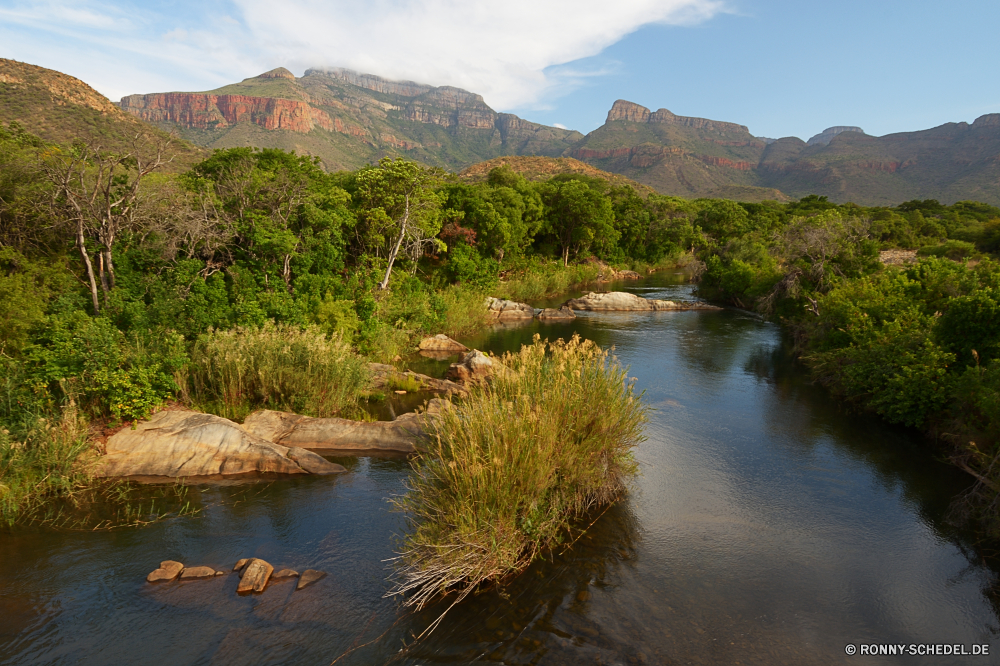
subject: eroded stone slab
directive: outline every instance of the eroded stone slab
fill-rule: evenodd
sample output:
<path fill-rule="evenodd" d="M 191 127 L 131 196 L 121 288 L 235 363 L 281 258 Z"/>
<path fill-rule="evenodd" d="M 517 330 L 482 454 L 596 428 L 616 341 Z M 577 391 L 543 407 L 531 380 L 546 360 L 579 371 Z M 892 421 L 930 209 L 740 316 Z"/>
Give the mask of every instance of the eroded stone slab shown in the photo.
<path fill-rule="evenodd" d="M 308 474 L 309 470 L 288 456 L 289 448 L 247 432 L 242 426 L 222 417 L 189 411 L 163 411 L 129 429 L 122 430 L 108 440 L 105 455 L 95 464 L 95 477 L 118 477 L 141 476 L 182 478 L 205 476 L 228 476 L 253 473 Z M 305 466 L 320 470 L 316 473 L 331 473 L 329 468 L 309 458 Z"/>
<path fill-rule="evenodd" d="M 417 438 L 423 435 L 432 415 L 411 413 L 401 415 L 393 421 L 363 422 L 337 418 L 315 418 L 283 412 L 261 410 L 248 416 L 244 424 L 247 431 L 261 438 L 270 440 L 287 447 L 316 450 L 341 450 L 360 451 L 369 450 L 392 451 L 409 453 L 416 451 Z"/>
<path fill-rule="evenodd" d="M 702 302 L 688 302 L 646 299 L 631 293 L 623 292 L 608 292 L 602 293 L 590 292 L 585 296 L 567 301 L 564 306 L 573 310 L 596 311 L 650 311 L 691 310 L 720 310 L 723 308 Z"/>

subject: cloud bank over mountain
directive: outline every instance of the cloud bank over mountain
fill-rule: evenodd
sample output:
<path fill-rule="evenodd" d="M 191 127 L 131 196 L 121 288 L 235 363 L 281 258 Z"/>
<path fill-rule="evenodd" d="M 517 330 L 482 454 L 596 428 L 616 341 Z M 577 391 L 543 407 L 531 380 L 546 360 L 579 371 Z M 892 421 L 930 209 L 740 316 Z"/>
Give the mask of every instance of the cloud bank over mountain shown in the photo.
<path fill-rule="evenodd" d="M 91 82 L 111 98 L 144 90 L 190 89 L 193 82 L 209 87 L 282 65 L 300 72 L 311 66 L 342 66 L 385 77 L 460 87 L 482 94 L 490 105 L 500 109 L 544 103 L 546 95 L 566 92 L 589 74 L 557 66 L 594 55 L 643 26 L 653 24 L 692 25 L 709 19 L 726 9 L 720 0 L 623 0 L 613 3 L 595 0 L 512 0 L 502 5 L 454 0 L 375 0 L 365 3 L 342 0 L 237 0 L 209 4 L 184 0 L 161 6 L 127 0 L 84 2 L 12 2 L 0 7 L 0 39 L 14 49 L 5 55 L 46 65 L 72 56 L 77 65 L 71 73 Z"/>

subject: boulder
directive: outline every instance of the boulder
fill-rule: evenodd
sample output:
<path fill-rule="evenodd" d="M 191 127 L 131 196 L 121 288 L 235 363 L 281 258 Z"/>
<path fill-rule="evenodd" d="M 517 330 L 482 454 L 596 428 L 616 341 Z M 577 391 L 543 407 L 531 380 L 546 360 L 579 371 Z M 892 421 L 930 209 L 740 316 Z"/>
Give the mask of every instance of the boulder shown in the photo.
<path fill-rule="evenodd" d="M 246 594 L 251 592 L 255 592 L 259 593 L 263 591 L 273 572 L 273 566 L 261 559 L 253 558 L 246 565 L 242 578 L 236 591 L 241 594 Z"/>
<path fill-rule="evenodd" d="M 442 334 L 439 334 L 432 337 L 425 338 L 420 342 L 418 347 L 420 351 L 461 353 L 468 351 L 468 348 L 447 336 Z"/>
<path fill-rule="evenodd" d="M 218 572 L 213 568 L 206 566 L 198 566 L 196 567 L 192 567 L 184 568 L 180 576 L 181 579 L 196 579 L 211 578 L 224 572 Z"/>
<path fill-rule="evenodd" d="M 288 474 L 324 474 L 344 472 L 345 468 L 296 452 L 289 458 L 289 448 L 253 434 L 234 422 L 217 416 L 188 411 L 162 411 L 143 422 L 117 433 L 106 442 L 106 454 L 97 461 L 93 474 L 99 477 L 147 476 L 181 478 L 220 475 L 235 475 L 260 472 Z"/>
<path fill-rule="evenodd" d="M 550 308 L 543 309 L 537 317 L 541 320 L 555 321 L 562 320 L 571 320 L 576 318 L 576 317 L 572 309 L 566 306 L 564 306 L 558 309 Z"/>
<path fill-rule="evenodd" d="M 283 412 L 263 410 L 252 413 L 245 419 L 244 428 L 257 437 L 285 446 L 299 449 L 363 451 L 368 450 L 391 451 L 410 453 L 415 451 L 417 438 L 424 433 L 427 419 L 433 418 L 430 408 L 427 414 L 406 413 L 391 421 L 364 422 L 338 418 L 315 418 Z M 440 402 L 439 398 L 430 403 Z"/>
<path fill-rule="evenodd" d="M 297 447 L 289 447 L 287 457 L 295 462 L 310 474 L 336 474 L 346 471 L 343 466 L 328 461 L 318 454 L 303 448 Z"/>
<path fill-rule="evenodd" d="M 182 563 L 174 561 L 164 561 L 160 563 L 160 567 L 148 574 L 146 580 L 150 582 L 172 581 L 179 576 L 184 568 Z"/>
<path fill-rule="evenodd" d="M 293 570 L 289 569 L 282 569 L 271 576 L 271 580 L 276 580 L 290 578 L 299 577 L 299 573 Z"/>
<path fill-rule="evenodd" d="M 532 319 L 535 315 L 535 309 L 529 305 L 508 300 L 488 297 L 486 303 L 487 308 L 497 321 L 502 321 L 516 319 Z"/>
<path fill-rule="evenodd" d="M 461 362 L 452 364 L 449 369 L 446 376 L 455 381 L 466 384 L 484 381 L 493 374 L 494 367 L 492 359 L 481 351 L 473 350 L 464 356 Z"/>
<path fill-rule="evenodd" d="M 314 583 L 327 575 L 325 572 L 309 569 L 305 570 L 299 578 L 299 582 L 297 583 L 296 590 L 300 590 Z"/>
<path fill-rule="evenodd" d="M 233 570 L 235 572 L 241 571 L 245 566 L 249 562 L 250 558 L 243 558 L 238 560 L 236 564 L 234 565 Z"/>
<path fill-rule="evenodd" d="M 372 376 L 371 386 L 376 389 L 385 390 L 389 385 L 403 381 L 410 383 L 417 382 L 420 386 L 420 390 L 425 390 L 436 393 L 466 395 L 466 389 L 460 385 L 444 379 L 437 379 L 421 374 L 410 371 L 401 371 L 390 365 L 374 363 L 369 363 Z M 453 352 L 441 353 L 445 355 L 443 360 L 455 354 Z"/>
<path fill-rule="evenodd" d="M 661 300 L 646 299 L 636 295 L 624 292 L 611 292 L 599 293 L 591 292 L 583 297 L 569 300 L 564 306 L 574 310 L 601 311 L 657 311 L 680 310 L 720 310 L 720 307 L 701 302 L 680 302 Z"/>

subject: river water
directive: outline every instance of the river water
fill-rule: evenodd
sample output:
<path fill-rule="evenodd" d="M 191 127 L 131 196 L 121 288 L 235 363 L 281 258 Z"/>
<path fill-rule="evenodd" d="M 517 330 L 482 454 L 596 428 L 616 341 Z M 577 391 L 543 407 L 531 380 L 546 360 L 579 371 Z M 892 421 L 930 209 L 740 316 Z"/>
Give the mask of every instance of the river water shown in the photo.
<path fill-rule="evenodd" d="M 969 536 L 944 521 L 951 498 L 968 486 L 964 476 L 940 462 L 918 435 L 842 409 L 790 359 L 779 328 L 743 311 L 583 313 L 573 322 L 498 329 L 463 342 L 498 353 L 531 340 L 535 332 L 552 339 L 578 334 L 614 348 L 654 410 L 637 455 L 642 471 L 626 498 L 603 513 L 571 550 L 553 553 L 499 591 L 488 591 L 457 606 L 429 639 L 412 641 L 443 609 L 439 606 L 414 614 L 385 598 L 388 560 L 406 519 L 391 510 L 387 499 L 404 492 L 409 463 L 403 458 L 330 458 L 351 468 L 347 475 L 193 488 L 191 494 L 202 513 L 140 528 L 101 532 L 25 530 L 0 535 L 0 662 L 7 664 L 331 664 L 574 664 L 1000 664 L 994 566 L 984 560 Z M 236 576 L 150 586 L 143 578 L 165 558 L 230 570 L 237 558 L 259 556 L 280 567 L 321 569 L 330 575 L 298 593 L 291 582 L 272 584 L 262 595 L 238 597 Z M 876 644 L 989 644 L 991 656 L 847 656 L 846 645 Z M 652 298 L 693 298 L 681 275 L 660 274 L 641 282 L 615 286 Z M 447 365 L 427 362 L 421 368 L 440 371 Z"/>

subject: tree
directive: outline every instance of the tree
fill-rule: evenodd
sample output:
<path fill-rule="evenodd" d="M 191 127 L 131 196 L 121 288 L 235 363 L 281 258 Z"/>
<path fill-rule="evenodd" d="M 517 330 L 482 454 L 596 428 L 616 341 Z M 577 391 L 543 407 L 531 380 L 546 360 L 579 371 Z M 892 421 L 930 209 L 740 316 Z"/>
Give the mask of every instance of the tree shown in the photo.
<path fill-rule="evenodd" d="M 578 256 L 580 252 L 593 247 L 604 250 L 612 250 L 620 234 L 614 229 L 614 215 L 610 199 L 580 179 L 557 180 L 552 178 L 543 190 L 543 199 L 545 203 L 549 230 L 556 238 L 564 264 L 568 265 L 570 251 Z"/>
<path fill-rule="evenodd" d="M 113 246 L 120 233 L 135 226 L 147 209 L 141 186 L 145 178 L 171 161 L 165 154 L 171 139 L 140 133 L 126 139 L 116 150 L 106 150 L 101 145 L 78 141 L 68 150 L 44 149 L 42 155 L 42 170 L 52 187 L 50 204 L 57 216 L 68 222 L 85 267 L 95 314 L 100 311 L 97 284 L 99 278 L 106 305 L 109 293 L 115 286 Z M 96 277 L 87 244 L 88 238 L 97 242 L 98 273 Z"/>
<path fill-rule="evenodd" d="M 359 216 L 364 224 L 359 226 L 362 245 L 375 251 L 380 258 L 385 253 L 388 262 L 384 278 L 377 286 L 382 290 L 387 290 L 393 267 L 401 248 L 416 262 L 428 246 L 441 243 L 435 237 L 441 228 L 440 214 L 443 197 L 432 189 L 441 181 L 441 172 L 400 158 L 393 159 L 387 157 L 380 160 L 378 164 L 361 170 L 357 175 L 357 199 L 361 209 Z"/>

